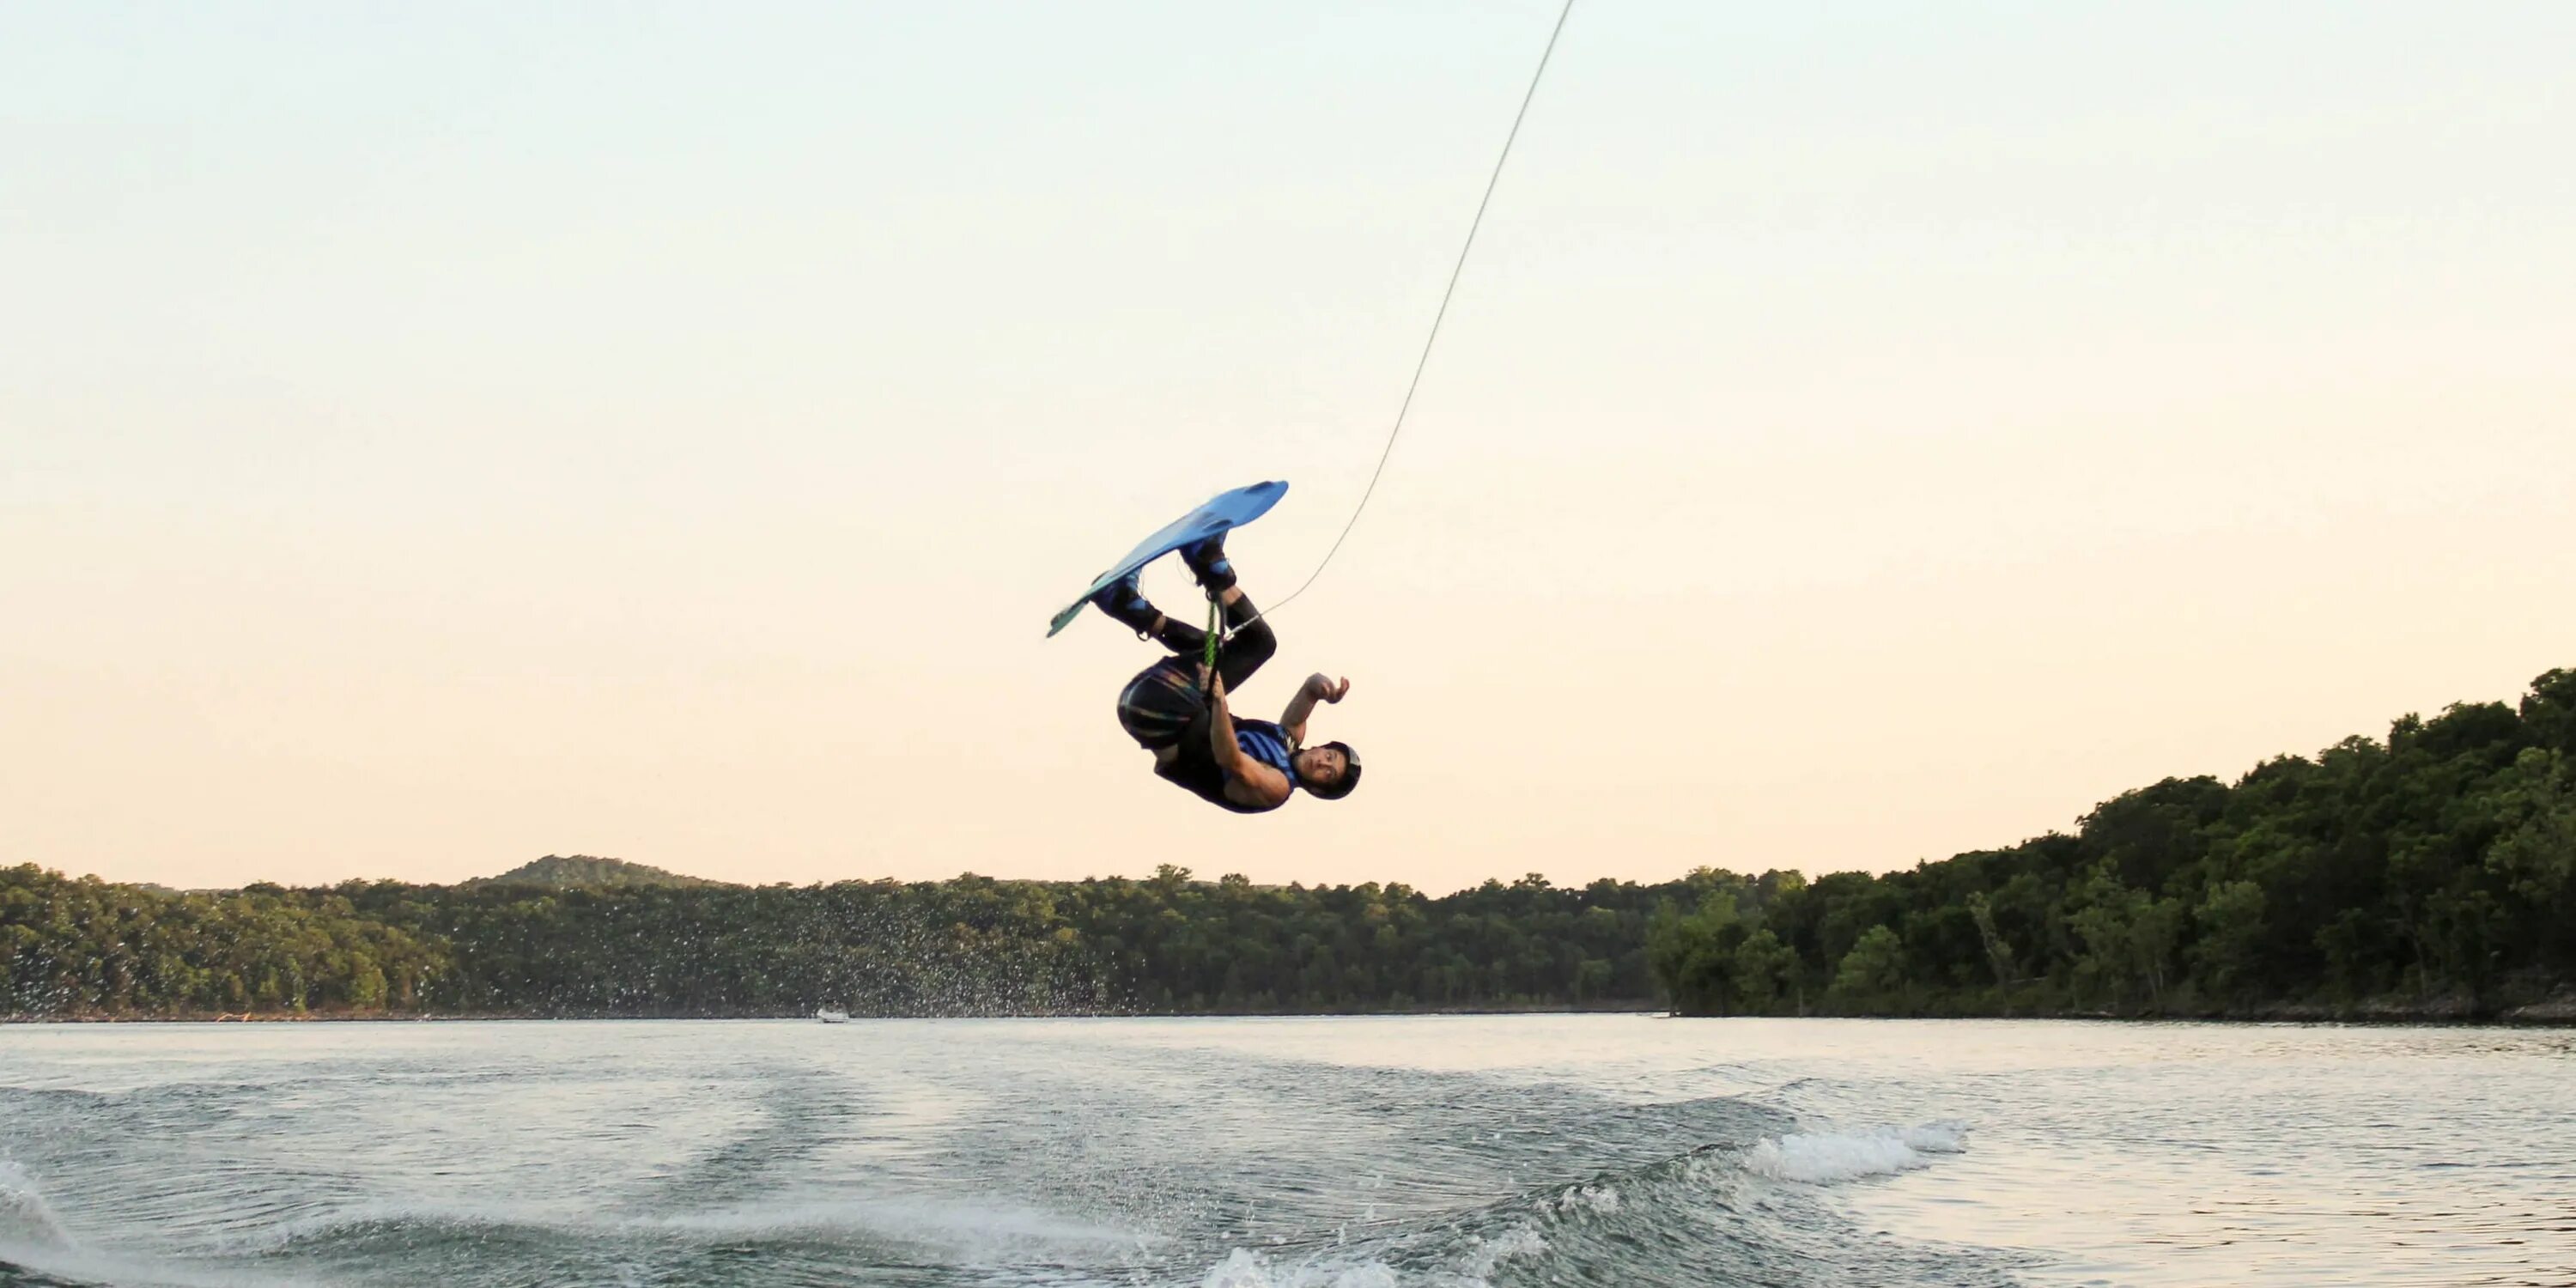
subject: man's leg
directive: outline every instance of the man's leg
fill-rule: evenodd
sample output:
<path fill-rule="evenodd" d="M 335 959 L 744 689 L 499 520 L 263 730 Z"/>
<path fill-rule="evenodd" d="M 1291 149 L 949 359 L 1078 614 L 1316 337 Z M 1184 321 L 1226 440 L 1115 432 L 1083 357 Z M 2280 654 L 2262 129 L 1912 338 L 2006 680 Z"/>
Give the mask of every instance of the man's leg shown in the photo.
<path fill-rule="evenodd" d="M 1191 624 L 1170 620 L 1141 595 L 1140 574 L 1131 573 L 1094 596 L 1091 601 L 1094 606 L 1140 635 L 1154 640 L 1175 653 L 1194 658 L 1202 654 L 1205 642 L 1205 630 Z"/>
<path fill-rule="evenodd" d="M 1235 691 L 1277 652 L 1277 641 L 1272 629 L 1238 586 L 1222 592 L 1220 599 L 1229 634 L 1219 653 L 1218 668 L 1230 692 Z"/>
<path fill-rule="evenodd" d="M 1182 549 L 1181 556 L 1204 589 L 1217 596 L 1229 634 L 1218 655 L 1218 670 L 1230 692 L 1235 690 L 1275 654 L 1278 644 L 1271 628 L 1239 586 L 1237 576 L 1223 548 L 1223 534 Z"/>

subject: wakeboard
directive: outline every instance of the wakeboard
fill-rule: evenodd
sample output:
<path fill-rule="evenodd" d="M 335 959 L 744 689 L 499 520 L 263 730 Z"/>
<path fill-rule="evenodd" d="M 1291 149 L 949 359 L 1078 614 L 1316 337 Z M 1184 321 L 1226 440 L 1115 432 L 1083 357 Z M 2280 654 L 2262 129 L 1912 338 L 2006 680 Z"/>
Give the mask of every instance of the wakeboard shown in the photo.
<path fill-rule="evenodd" d="M 1285 481 L 1267 481 L 1227 491 L 1213 498 L 1150 535 L 1101 575 L 1072 603 L 1053 616 L 1047 636 L 1053 637 L 1079 616 L 1094 594 L 1165 554 L 1258 519 L 1272 508 L 1289 487 Z"/>

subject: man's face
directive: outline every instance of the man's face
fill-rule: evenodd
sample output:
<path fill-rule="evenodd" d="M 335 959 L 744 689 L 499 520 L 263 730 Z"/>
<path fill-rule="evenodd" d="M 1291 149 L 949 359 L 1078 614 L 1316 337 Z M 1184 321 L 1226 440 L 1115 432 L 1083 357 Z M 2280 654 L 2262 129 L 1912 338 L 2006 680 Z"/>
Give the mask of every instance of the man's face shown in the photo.
<path fill-rule="evenodd" d="M 1300 753 L 1300 776 L 1308 787 L 1328 787 L 1338 783 L 1347 771 L 1347 757 L 1337 749 L 1329 748 L 1315 748 Z"/>

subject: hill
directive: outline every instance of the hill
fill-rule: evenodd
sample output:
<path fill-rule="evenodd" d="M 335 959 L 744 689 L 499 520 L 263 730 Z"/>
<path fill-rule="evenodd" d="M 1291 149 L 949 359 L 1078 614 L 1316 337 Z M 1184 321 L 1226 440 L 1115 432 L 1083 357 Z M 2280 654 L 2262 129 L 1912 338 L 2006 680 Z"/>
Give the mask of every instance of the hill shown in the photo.
<path fill-rule="evenodd" d="M 594 889 L 643 887 L 712 887 L 732 884 L 688 876 L 614 858 L 548 855 L 497 875 L 460 883 L 467 887 L 505 884 L 542 886 L 559 889 L 579 888 Z"/>

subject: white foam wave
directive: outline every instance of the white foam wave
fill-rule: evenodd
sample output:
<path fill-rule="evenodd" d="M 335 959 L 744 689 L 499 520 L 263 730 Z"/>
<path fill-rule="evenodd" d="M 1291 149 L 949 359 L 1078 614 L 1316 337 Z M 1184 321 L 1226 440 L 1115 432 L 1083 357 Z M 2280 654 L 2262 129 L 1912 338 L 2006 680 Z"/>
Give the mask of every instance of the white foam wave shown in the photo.
<path fill-rule="evenodd" d="M 77 1281 L 131 1285 L 135 1288 L 288 1288 L 306 1282 L 265 1268 L 255 1273 L 184 1267 L 82 1245 L 67 1232 L 35 1183 L 14 1163 L 0 1160 L 0 1263 Z"/>
<path fill-rule="evenodd" d="M 270 1288 L 295 1282 L 272 1275 L 249 1277 L 192 1271 L 82 1246 L 63 1226 L 34 1181 L 17 1164 L 0 1159 L 0 1262 L 46 1275 L 147 1288 Z"/>
<path fill-rule="evenodd" d="M 1549 1245 L 1535 1230 L 1517 1224 L 1492 1237 L 1469 1236 L 1450 1267 L 1402 1276 L 1395 1268 L 1373 1257 L 1324 1254 L 1291 1261 L 1274 1261 L 1254 1251 L 1236 1248 L 1203 1278 L 1201 1288 L 1403 1288 L 1407 1285 L 1436 1285 L 1440 1288 L 1490 1288 L 1489 1278 L 1504 1261 L 1542 1254 Z"/>
<path fill-rule="evenodd" d="M 1947 1120 L 1906 1127 L 1882 1127 L 1849 1134 L 1791 1134 L 1761 1140 L 1742 1157 L 1743 1170 L 1767 1179 L 1809 1184 L 1828 1184 L 1872 1176 L 1889 1175 L 1930 1166 L 1932 1155 L 1961 1153 L 1965 1148 L 1966 1124 Z"/>
<path fill-rule="evenodd" d="M 1460 1269 L 1465 1277 L 1466 1284 L 1481 1287 L 1502 1262 L 1515 1258 L 1536 1256 L 1546 1251 L 1548 1244 L 1537 1232 L 1525 1226 L 1515 1226 L 1490 1239 L 1476 1238 L 1465 1252 Z"/>
<path fill-rule="evenodd" d="M 70 1239 L 34 1182 L 14 1163 L 0 1160 L 0 1238 L 51 1244 L 68 1244 Z"/>
<path fill-rule="evenodd" d="M 1392 1268 L 1376 1260 L 1330 1262 L 1302 1261 L 1280 1266 L 1252 1251 L 1237 1248 L 1208 1272 L 1200 1288 L 1396 1288 L 1399 1282 Z"/>
<path fill-rule="evenodd" d="M 893 1199 L 747 1207 L 637 1219 L 632 1226 L 703 1235 L 730 1236 L 853 1232 L 918 1242 L 963 1247 L 1049 1247 L 1067 1245 L 1147 1246 L 1160 1242 L 1160 1236 L 1068 1219 L 1042 1210 L 1007 1205 Z"/>
<path fill-rule="evenodd" d="M 22 1246 L 0 1239 L 0 1261 L 43 1275 L 84 1283 L 114 1284 L 121 1288 L 317 1288 L 313 1281 L 280 1271 L 272 1266 L 235 1270 L 182 1265 L 76 1247 L 70 1248 Z"/>
<path fill-rule="evenodd" d="M 1039 1210 L 1001 1205 L 909 1199 L 846 1199 L 766 1204 L 653 1214 L 568 1216 L 532 1214 L 504 1206 L 408 1202 L 370 1202 L 299 1217 L 236 1240 L 244 1251 L 273 1251 L 300 1243 L 343 1240 L 410 1226 L 442 1226 L 462 1231 L 525 1230 L 576 1238 L 616 1235 L 668 1238 L 692 1242 L 797 1237 L 873 1240 L 941 1247 L 970 1255 L 1005 1255 L 1082 1247 L 1144 1248 L 1160 1242 L 1160 1236 L 1070 1220 Z"/>
<path fill-rule="evenodd" d="M 1621 1193 L 1614 1187 L 1605 1183 L 1589 1183 L 1568 1187 L 1557 1196 L 1552 1206 L 1555 1212 L 1566 1215 L 1589 1213 L 1606 1216 L 1617 1213 L 1622 1205 Z M 1543 1210 L 1550 1205 L 1542 1203 Z"/>

